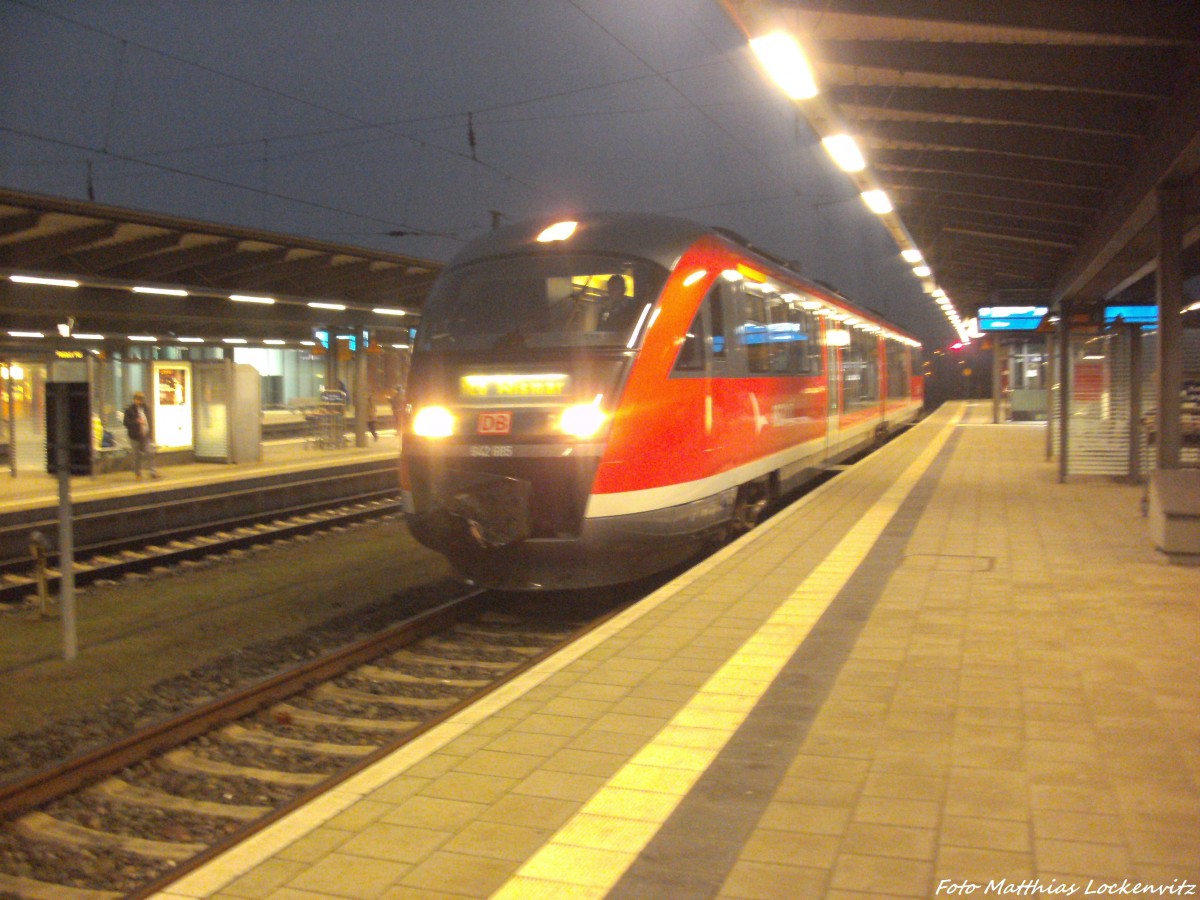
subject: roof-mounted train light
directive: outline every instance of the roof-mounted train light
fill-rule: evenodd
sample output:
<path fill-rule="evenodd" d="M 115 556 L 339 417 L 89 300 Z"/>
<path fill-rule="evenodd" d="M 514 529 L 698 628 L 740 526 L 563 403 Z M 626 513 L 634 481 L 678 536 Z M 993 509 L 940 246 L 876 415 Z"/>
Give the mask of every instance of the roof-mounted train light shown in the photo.
<path fill-rule="evenodd" d="M 415 435 L 425 438 L 443 438 L 451 436 L 455 429 L 455 418 L 449 410 L 441 406 L 427 406 L 419 409 L 413 419 L 412 429 Z"/>
<path fill-rule="evenodd" d="M 539 233 L 536 239 L 538 242 L 547 243 L 567 240 L 574 234 L 578 226 L 578 221 L 562 221 L 549 226 Z"/>

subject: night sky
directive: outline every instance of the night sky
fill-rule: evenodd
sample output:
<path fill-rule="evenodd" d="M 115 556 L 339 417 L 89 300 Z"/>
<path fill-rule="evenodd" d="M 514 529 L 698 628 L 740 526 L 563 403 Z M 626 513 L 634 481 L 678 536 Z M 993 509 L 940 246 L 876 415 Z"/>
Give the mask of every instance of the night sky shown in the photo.
<path fill-rule="evenodd" d="M 379 249 L 443 261 L 493 223 L 586 210 L 634 210 L 678 215 L 732 230 L 935 344 L 953 334 L 847 176 L 836 170 L 795 108 L 764 76 L 716 0 L 0 0 L 0 186 Z"/>

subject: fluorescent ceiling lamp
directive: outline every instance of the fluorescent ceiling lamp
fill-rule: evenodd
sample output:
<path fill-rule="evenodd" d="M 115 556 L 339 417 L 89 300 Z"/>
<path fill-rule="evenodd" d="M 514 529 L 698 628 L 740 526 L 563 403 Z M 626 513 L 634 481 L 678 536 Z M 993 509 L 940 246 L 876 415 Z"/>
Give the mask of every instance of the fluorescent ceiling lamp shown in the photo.
<path fill-rule="evenodd" d="M 311 347 L 316 345 L 316 342 L 311 340 L 303 340 L 299 342 L 301 346 Z"/>
<path fill-rule="evenodd" d="M 78 340 L 92 341 L 99 340 L 104 340 L 104 336 L 100 334 L 80 333 L 72 334 L 72 337 Z"/>
<path fill-rule="evenodd" d="M 77 288 L 81 285 L 78 281 L 70 279 L 44 278 L 40 277 L 17 275 L 11 275 L 10 280 L 14 282 L 21 283 Z"/>
<path fill-rule="evenodd" d="M 913 272 L 917 277 L 924 278 L 931 275 L 931 271 L 930 267 L 924 265 L 913 267 Z"/>
<path fill-rule="evenodd" d="M 910 264 L 914 264 L 920 262 L 923 258 L 922 253 L 916 249 L 904 249 L 901 254 L 903 259 Z"/>
<path fill-rule="evenodd" d="M 806 54 L 794 38 L 783 32 L 774 33 L 750 40 L 750 46 L 768 72 L 789 98 L 796 100 L 806 100 L 815 97 L 818 91 Z"/>
<path fill-rule="evenodd" d="M 344 311 L 347 307 L 343 304 L 331 303 L 314 301 L 307 304 L 308 307 L 316 309 L 320 309 L 340 311 Z"/>
<path fill-rule="evenodd" d="M 247 339 L 243 338 L 223 338 L 221 342 L 228 344 L 247 344 Z"/>
<path fill-rule="evenodd" d="M 406 311 L 401 309 L 385 308 L 375 308 L 371 311 L 376 314 L 382 315 L 401 316 L 407 315 Z"/>
<path fill-rule="evenodd" d="M 21 338 L 44 338 L 44 333 L 32 331 L 9 331 L 7 332 L 10 337 Z"/>
<path fill-rule="evenodd" d="M 180 297 L 185 297 L 189 296 L 188 292 L 182 289 L 166 288 L 143 286 L 136 286 L 131 289 L 133 293 L 160 295 Z"/>
<path fill-rule="evenodd" d="M 282 345 L 286 345 L 286 341 L 281 339 L 265 339 L 263 343 L 266 345 L 271 345 L 275 346 Z"/>
<path fill-rule="evenodd" d="M 204 343 L 204 339 L 199 337 L 178 337 L 177 340 L 184 343 Z"/>
<path fill-rule="evenodd" d="M 870 210 L 874 213 L 881 215 L 891 212 L 893 208 L 892 204 L 886 192 L 879 190 L 869 190 L 861 193 L 861 198 Z"/>
<path fill-rule="evenodd" d="M 144 342 L 153 342 L 157 340 L 156 336 L 142 335 L 128 335 L 127 339 L 131 341 Z"/>
<path fill-rule="evenodd" d="M 229 295 L 230 300 L 237 302 L 254 303 L 268 305 L 276 303 L 275 299 L 271 297 L 266 297 L 237 294 Z"/>
<path fill-rule="evenodd" d="M 852 136 L 845 134 L 839 134 L 823 138 L 822 143 L 826 150 L 840 168 L 846 172 L 859 172 L 866 168 L 865 160 L 856 142 Z"/>

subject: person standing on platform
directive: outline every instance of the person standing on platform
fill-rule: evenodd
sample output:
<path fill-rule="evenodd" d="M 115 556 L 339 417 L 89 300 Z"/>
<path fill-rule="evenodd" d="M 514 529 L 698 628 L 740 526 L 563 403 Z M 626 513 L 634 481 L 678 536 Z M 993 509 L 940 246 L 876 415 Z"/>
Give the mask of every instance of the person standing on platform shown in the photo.
<path fill-rule="evenodd" d="M 368 392 L 366 396 L 366 426 L 374 441 L 378 441 L 377 424 L 377 412 L 374 397 L 372 393 Z"/>
<path fill-rule="evenodd" d="M 389 398 L 393 416 L 393 422 L 397 436 L 401 435 L 402 428 L 401 415 L 403 407 L 403 395 L 401 387 L 397 386 L 392 393 Z"/>
<path fill-rule="evenodd" d="M 151 477 L 155 479 L 160 477 L 154 462 L 155 449 L 151 439 L 152 434 L 145 406 L 145 395 L 141 392 L 134 392 L 133 401 L 125 410 L 123 422 L 128 434 L 132 450 L 133 470 L 136 478 L 141 479 L 142 463 L 146 463 Z"/>

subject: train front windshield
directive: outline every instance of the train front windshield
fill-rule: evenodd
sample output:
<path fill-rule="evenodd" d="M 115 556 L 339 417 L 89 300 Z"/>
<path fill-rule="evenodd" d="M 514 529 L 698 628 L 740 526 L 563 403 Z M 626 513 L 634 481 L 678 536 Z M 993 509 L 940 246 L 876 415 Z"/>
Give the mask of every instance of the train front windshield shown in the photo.
<path fill-rule="evenodd" d="M 426 303 L 418 343 L 419 350 L 458 351 L 490 351 L 592 347 L 612 349 L 632 348 L 640 338 L 649 309 L 664 283 L 667 271 L 649 261 L 597 256 L 572 255 L 505 258 L 472 263 L 444 272 Z"/>

